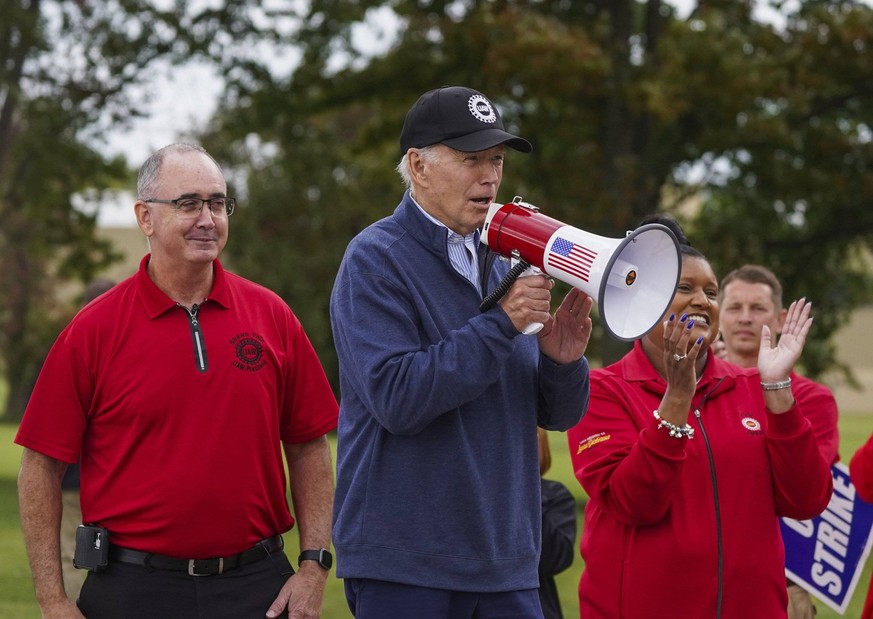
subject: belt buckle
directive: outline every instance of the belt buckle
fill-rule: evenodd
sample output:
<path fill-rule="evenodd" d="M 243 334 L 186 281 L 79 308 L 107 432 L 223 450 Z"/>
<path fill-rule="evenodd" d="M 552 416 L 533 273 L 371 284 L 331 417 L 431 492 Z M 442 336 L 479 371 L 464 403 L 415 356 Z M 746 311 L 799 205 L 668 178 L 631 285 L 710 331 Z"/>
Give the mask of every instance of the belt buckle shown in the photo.
<path fill-rule="evenodd" d="M 219 558 L 215 559 L 192 559 L 188 561 L 188 575 L 197 577 L 208 576 L 216 574 L 221 574 L 223 571 L 223 558 Z M 218 560 L 218 567 L 217 571 L 211 571 L 209 569 L 211 562 Z M 198 563 L 200 563 L 207 571 L 197 571 Z"/>

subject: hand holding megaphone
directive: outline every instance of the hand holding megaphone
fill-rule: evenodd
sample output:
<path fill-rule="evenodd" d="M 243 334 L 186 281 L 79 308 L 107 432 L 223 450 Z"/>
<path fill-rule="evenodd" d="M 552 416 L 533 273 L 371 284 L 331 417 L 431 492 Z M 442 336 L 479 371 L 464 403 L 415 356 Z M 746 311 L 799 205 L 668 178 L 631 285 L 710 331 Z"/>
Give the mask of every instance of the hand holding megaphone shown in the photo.
<path fill-rule="evenodd" d="M 498 302 L 519 331 L 526 335 L 532 335 L 541 331 L 544 326 L 544 322 L 533 318 L 531 314 L 538 314 L 548 318 L 550 309 L 551 290 L 553 283 L 544 277 L 540 277 L 535 280 L 526 280 L 528 276 L 545 276 L 541 270 L 516 257 L 511 257 L 512 267 L 510 271 L 513 275 L 505 281 L 514 286 L 499 294 L 499 298 L 493 298 L 494 302 Z"/>
<path fill-rule="evenodd" d="M 541 331 L 544 326 L 544 322 L 531 322 L 520 331 L 526 335 L 532 335 Z M 519 276 L 519 278 L 534 275 L 543 275 L 543 272 L 539 269 L 533 266 L 528 266 Z M 512 258 L 511 261 L 512 266 L 516 266 L 521 261 L 517 258 Z"/>
<path fill-rule="evenodd" d="M 520 261 L 496 290 L 486 298 L 481 307 L 484 311 L 507 292 L 515 279 L 529 267 L 533 267 L 582 291 L 597 302 L 602 323 L 607 332 L 621 340 L 633 340 L 642 336 L 659 322 L 674 297 L 681 267 L 681 257 L 677 240 L 669 229 L 659 224 L 648 224 L 628 233 L 624 239 L 607 238 L 575 228 L 541 214 L 538 208 L 516 197 L 511 203 L 491 205 L 482 229 L 481 239 L 493 251 L 506 257 L 514 257 Z"/>

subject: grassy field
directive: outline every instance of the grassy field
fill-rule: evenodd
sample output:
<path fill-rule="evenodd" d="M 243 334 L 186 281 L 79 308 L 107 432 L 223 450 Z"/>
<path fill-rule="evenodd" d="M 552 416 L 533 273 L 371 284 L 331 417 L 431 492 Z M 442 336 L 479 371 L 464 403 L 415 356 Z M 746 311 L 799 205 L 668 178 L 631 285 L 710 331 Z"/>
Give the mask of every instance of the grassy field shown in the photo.
<path fill-rule="evenodd" d="M 0 563 L 0 619 L 38 619 L 40 614 L 34 600 L 31 580 L 19 528 L 15 479 L 20 459 L 21 449 L 12 443 L 15 426 L 0 424 L 0 555 L 3 559 Z M 550 436 L 552 450 L 552 467 L 547 476 L 563 482 L 575 495 L 581 510 L 585 496 L 572 474 L 565 435 L 554 433 Z M 873 430 L 873 416 L 843 414 L 840 421 L 841 441 L 841 453 L 845 463 Z M 576 589 L 583 562 L 578 556 L 574 564 L 556 579 L 567 619 L 579 616 Z M 352 617 L 345 603 L 341 582 L 332 575 L 328 582 L 323 616 L 327 619 L 346 619 Z M 845 616 L 851 619 L 859 617 L 862 608 L 873 561 L 869 561 Z M 839 615 L 819 602 L 817 619 L 836 619 Z M 289 556 L 296 557 L 298 553 L 296 535 L 292 533 L 286 539 Z"/>

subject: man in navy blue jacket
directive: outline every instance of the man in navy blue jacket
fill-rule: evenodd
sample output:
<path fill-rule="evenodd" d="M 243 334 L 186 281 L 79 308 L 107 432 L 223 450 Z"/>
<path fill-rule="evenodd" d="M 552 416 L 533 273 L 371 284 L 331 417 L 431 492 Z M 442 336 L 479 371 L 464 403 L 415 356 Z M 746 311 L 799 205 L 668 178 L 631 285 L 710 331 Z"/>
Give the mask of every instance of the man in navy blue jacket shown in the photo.
<path fill-rule="evenodd" d="M 506 132 L 495 105 L 480 92 L 462 87 L 444 87 L 424 93 L 408 112 L 400 138 L 402 158 L 397 168 L 408 189 L 393 214 L 362 231 L 347 248 L 331 297 L 331 319 L 340 365 L 341 406 L 338 433 L 337 487 L 333 517 L 338 576 L 344 578 L 349 607 L 358 619 L 498 617 L 541 618 L 537 570 L 541 536 L 537 427 L 564 431 L 577 423 L 589 402 L 588 365 L 584 355 L 591 331 L 592 298 L 573 288 L 553 315 L 549 312 L 553 280 L 540 275 L 519 278 L 497 304 L 483 313 L 478 307 L 508 272 L 510 265 L 479 243 L 479 232 L 491 203 L 496 201 L 507 147 L 523 152 L 532 150 L 528 141 Z M 535 337 L 520 333 L 532 321 L 546 325 Z"/>

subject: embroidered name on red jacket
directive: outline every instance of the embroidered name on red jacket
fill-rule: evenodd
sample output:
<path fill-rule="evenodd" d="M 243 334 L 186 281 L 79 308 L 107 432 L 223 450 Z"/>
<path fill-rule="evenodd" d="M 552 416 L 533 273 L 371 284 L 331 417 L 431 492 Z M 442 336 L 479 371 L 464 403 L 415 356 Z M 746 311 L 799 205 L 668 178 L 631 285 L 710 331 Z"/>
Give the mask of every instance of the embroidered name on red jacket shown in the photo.
<path fill-rule="evenodd" d="M 601 432 L 598 433 L 594 434 L 579 442 L 577 453 L 578 454 L 600 443 L 607 441 L 611 439 L 611 435 Z"/>

